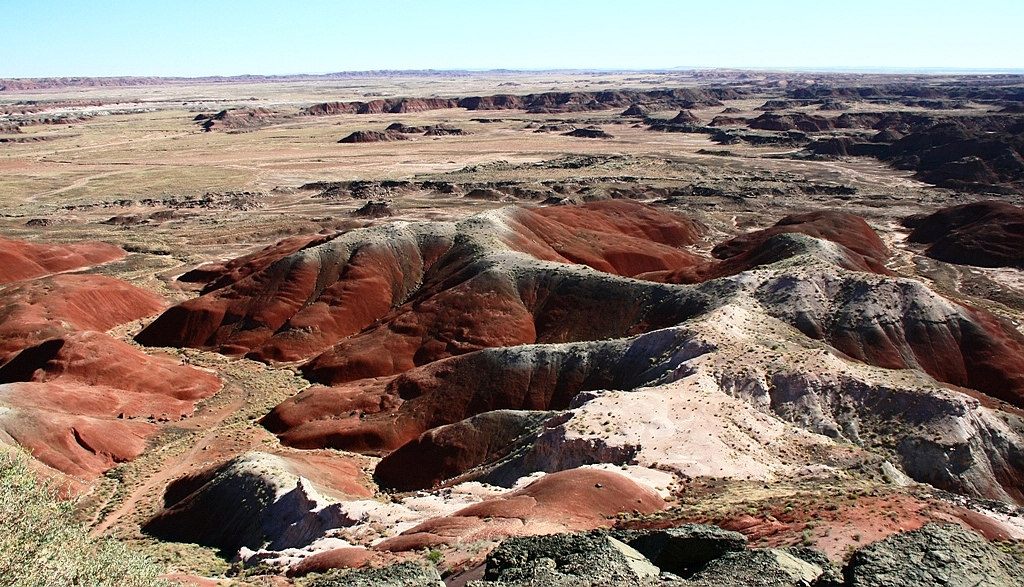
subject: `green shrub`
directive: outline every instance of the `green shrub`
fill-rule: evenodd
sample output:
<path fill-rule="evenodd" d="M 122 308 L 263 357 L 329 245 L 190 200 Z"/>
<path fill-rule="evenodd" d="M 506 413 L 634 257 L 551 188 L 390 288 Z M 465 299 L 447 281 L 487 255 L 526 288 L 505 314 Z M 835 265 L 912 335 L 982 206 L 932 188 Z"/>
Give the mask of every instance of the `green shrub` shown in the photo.
<path fill-rule="evenodd" d="M 85 528 L 71 520 L 75 504 L 57 498 L 55 490 L 41 481 L 29 467 L 27 456 L 7 447 L 0 446 L 0 586 L 143 586 L 168 584 L 157 579 L 160 569 L 144 557 L 116 540 L 90 538 Z"/>

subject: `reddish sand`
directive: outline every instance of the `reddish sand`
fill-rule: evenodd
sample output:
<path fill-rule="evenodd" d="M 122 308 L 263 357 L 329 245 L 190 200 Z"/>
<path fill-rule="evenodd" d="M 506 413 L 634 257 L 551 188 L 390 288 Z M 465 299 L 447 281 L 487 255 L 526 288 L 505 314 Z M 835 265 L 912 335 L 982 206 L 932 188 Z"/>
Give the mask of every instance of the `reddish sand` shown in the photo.
<path fill-rule="evenodd" d="M 668 513 L 658 520 L 632 520 L 616 525 L 621 528 L 638 529 L 662 529 L 688 522 L 712 524 L 744 534 L 754 547 L 778 547 L 796 545 L 809 545 L 824 552 L 835 561 L 843 560 L 852 548 L 857 548 L 899 532 L 915 530 L 929 523 L 956 523 L 974 529 L 990 540 L 1006 540 L 1016 533 L 994 517 L 981 514 L 950 502 L 895 492 L 879 494 L 877 490 L 869 494 L 856 491 L 825 498 L 819 495 L 771 499 L 754 507 L 737 506 L 709 515 L 690 516 Z"/>

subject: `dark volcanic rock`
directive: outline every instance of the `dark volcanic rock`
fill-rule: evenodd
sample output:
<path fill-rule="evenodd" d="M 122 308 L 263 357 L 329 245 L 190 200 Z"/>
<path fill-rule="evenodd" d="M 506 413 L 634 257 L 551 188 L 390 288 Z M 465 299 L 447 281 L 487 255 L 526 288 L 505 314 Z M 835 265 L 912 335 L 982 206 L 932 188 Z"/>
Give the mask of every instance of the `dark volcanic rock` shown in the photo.
<path fill-rule="evenodd" d="M 584 534 L 562 534 L 507 539 L 488 556 L 485 577 L 489 581 L 499 581 L 508 585 L 640 585 L 642 580 L 657 576 L 660 572 L 643 555 L 604 532 L 593 532 Z M 483 581 L 477 585 L 487 585 Z"/>
<path fill-rule="evenodd" d="M 945 208 L 926 216 L 911 217 L 903 221 L 905 225 L 914 229 L 909 237 L 909 241 L 929 244 L 926 254 L 931 257 L 953 263 L 986 267 L 1011 267 L 1024 268 L 1024 208 L 997 201 L 985 201 Z"/>
<path fill-rule="evenodd" d="M 803 559 L 786 549 L 752 549 L 726 553 L 721 557 L 714 560 L 704 569 L 687 581 L 686 585 L 705 587 L 803 587 L 814 584 L 826 570 L 818 561 L 812 562 Z"/>
<path fill-rule="evenodd" d="M 915 587 L 929 585 L 1008 587 L 1024 585 L 1024 569 L 1009 555 L 989 544 L 976 534 L 959 526 L 951 525 L 942 526 L 930 524 L 918 530 L 891 536 L 858 550 L 844 569 L 845 585 L 852 587 Z"/>
<path fill-rule="evenodd" d="M 317 577 L 308 583 L 308 587 L 441 587 L 445 585 L 435 566 L 420 562 L 410 561 L 377 568 L 336 570 Z"/>

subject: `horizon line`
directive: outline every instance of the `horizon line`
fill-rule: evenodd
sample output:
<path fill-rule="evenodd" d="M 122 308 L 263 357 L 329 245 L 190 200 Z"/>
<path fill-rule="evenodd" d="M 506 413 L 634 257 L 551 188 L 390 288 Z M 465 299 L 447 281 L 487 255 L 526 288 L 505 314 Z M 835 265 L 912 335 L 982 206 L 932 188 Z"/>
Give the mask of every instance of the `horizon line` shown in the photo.
<path fill-rule="evenodd" d="M 658 73 L 663 74 L 705 71 L 779 73 L 915 74 L 936 75 L 947 74 L 991 74 L 1024 75 L 1024 68 L 988 67 L 896 66 L 758 66 L 739 67 L 726 66 L 675 66 L 659 68 L 609 68 L 591 67 L 569 68 L 424 68 L 402 69 L 360 69 L 323 72 L 255 73 L 189 75 L 137 74 L 95 75 L 74 74 L 8 77 L 0 75 L 0 80 L 109 79 L 150 79 L 187 80 L 264 78 L 325 77 L 345 75 L 474 73 L 510 74 L 527 73 Z"/>

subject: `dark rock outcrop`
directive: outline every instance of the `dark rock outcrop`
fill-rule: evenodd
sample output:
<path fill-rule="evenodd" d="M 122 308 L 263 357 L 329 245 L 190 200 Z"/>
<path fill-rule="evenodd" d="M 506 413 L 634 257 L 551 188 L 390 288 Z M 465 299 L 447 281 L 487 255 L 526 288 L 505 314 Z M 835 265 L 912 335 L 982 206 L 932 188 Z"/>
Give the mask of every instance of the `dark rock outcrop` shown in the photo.
<path fill-rule="evenodd" d="M 708 563 L 730 552 L 740 552 L 746 548 L 747 540 L 743 534 L 707 525 L 686 524 L 658 531 L 645 531 L 632 535 L 627 533 L 618 537 L 641 553 L 663 571 L 682 577 L 690 577 L 706 567 Z"/>
<path fill-rule="evenodd" d="M 575 129 L 563 134 L 567 136 L 586 138 L 613 138 L 613 136 L 600 128 L 592 126 L 587 126 L 589 127 Z"/>
<path fill-rule="evenodd" d="M 405 140 L 409 140 L 405 133 L 391 130 L 379 131 L 366 130 L 364 131 L 356 131 L 337 141 L 340 143 L 360 143 L 387 142 Z"/>
<path fill-rule="evenodd" d="M 385 131 L 393 131 L 408 134 L 421 134 L 427 132 L 428 127 L 418 126 L 409 126 L 400 122 L 395 122 L 386 127 Z"/>
<path fill-rule="evenodd" d="M 894 535 L 858 550 L 843 570 L 846 587 L 914 587 L 926 585 L 949 585 L 1007 587 L 1024 584 L 1024 570 L 1012 557 L 984 541 L 981 537 L 959 526 L 941 526 L 932 524 L 915 531 Z"/>
<path fill-rule="evenodd" d="M 803 587 L 809 585 L 815 585 L 826 570 L 827 556 L 816 557 L 814 562 L 805 560 L 786 549 L 752 549 L 729 552 L 711 562 L 701 571 L 689 579 L 684 585 L 696 587 Z"/>
<path fill-rule="evenodd" d="M 463 129 L 449 126 L 441 124 L 443 125 L 428 126 L 425 132 L 425 136 L 460 136 L 470 134 Z"/>
<path fill-rule="evenodd" d="M 486 582 L 497 581 L 504 585 L 641 585 L 644 580 L 658 577 L 659 571 L 643 555 L 627 545 L 603 532 L 580 534 L 562 534 L 507 539 L 488 556 L 485 574 Z"/>
<path fill-rule="evenodd" d="M 627 109 L 620 113 L 620 116 L 627 117 L 645 117 L 650 114 L 650 110 L 647 106 L 640 104 L 632 104 Z"/>
<path fill-rule="evenodd" d="M 310 587 L 444 587 L 445 584 L 435 566 L 421 562 L 409 561 L 379 568 L 335 570 L 316 577 L 306 584 Z"/>
<path fill-rule="evenodd" d="M 197 115 L 193 120 L 205 131 L 245 131 L 258 129 L 275 121 L 280 115 L 266 108 L 257 107 L 253 108 L 225 109 L 213 115 Z"/>

